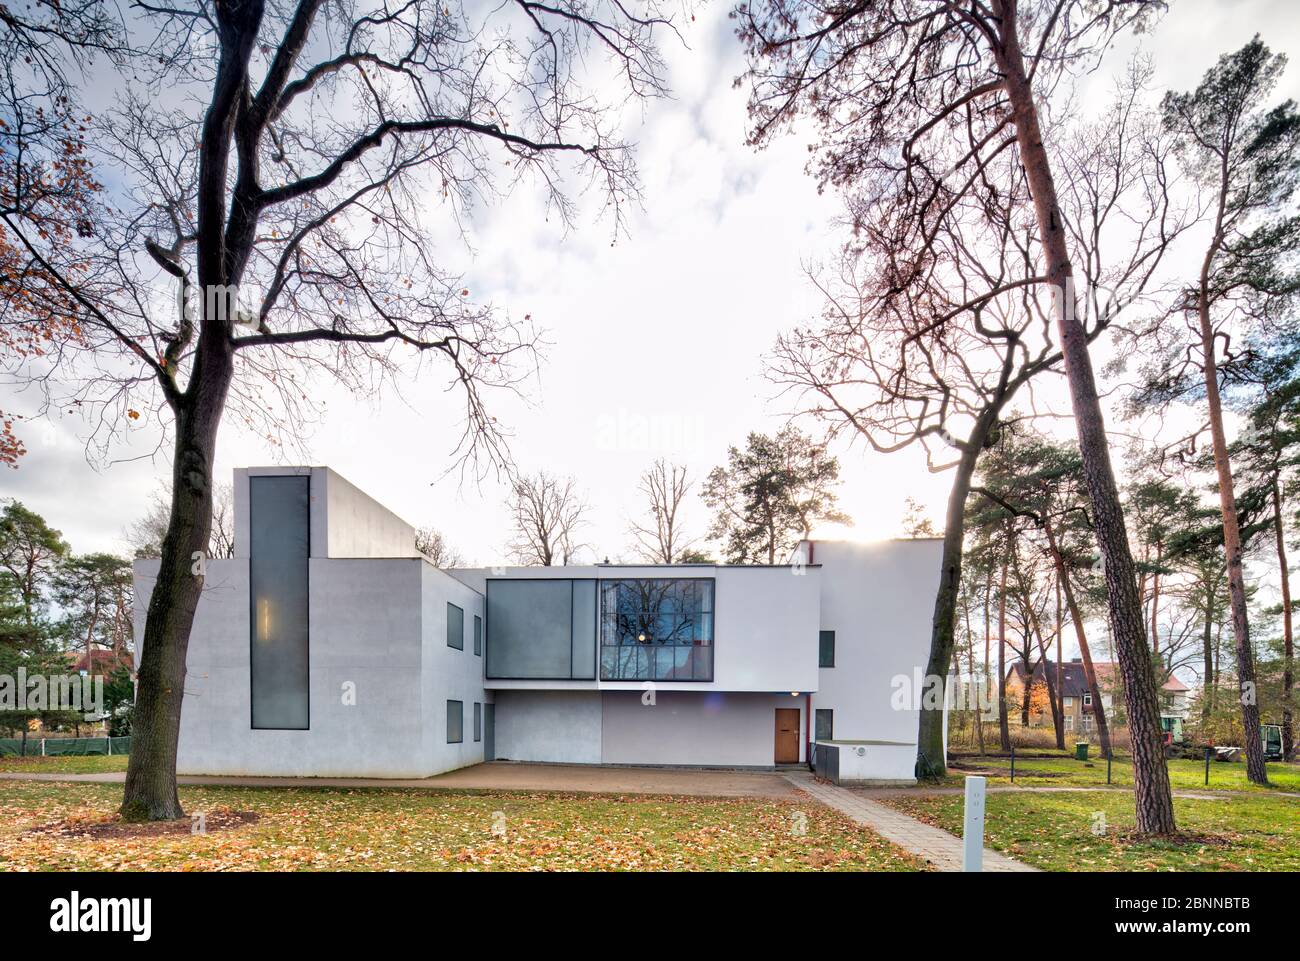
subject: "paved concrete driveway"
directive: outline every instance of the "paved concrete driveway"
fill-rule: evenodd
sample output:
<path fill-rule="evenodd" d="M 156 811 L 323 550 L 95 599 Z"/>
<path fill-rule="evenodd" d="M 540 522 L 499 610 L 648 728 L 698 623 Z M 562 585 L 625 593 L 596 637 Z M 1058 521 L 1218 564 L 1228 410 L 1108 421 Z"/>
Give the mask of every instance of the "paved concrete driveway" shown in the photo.
<path fill-rule="evenodd" d="M 395 788 L 437 790 L 498 790 L 633 794 L 664 794 L 723 797 L 760 797 L 792 799 L 798 795 L 793 785 L 778 772 L 660 768 L 630 768 L 506 762 L 488 762 L 426 779 L 397 780 L 364 778 L 295 778 L 269 777 L 179 776 L 179 784 L 257 787 L 280 787 Z M 116 783 L 124 782 L 125 773 L 70 774 L 34 773 L 0 773 L 0 779 Z"/>
<path fill-rule="evenodd" d="M 490 762 L 458 770 L 429 779 L 429 786 L 452 788 L 563 791 L 606 793 L 669 794 L 701 796 L 793 798 L 797 795 L 792 784 L 779 773 L 665 768 L 628 768 L 600 766 Z"/>

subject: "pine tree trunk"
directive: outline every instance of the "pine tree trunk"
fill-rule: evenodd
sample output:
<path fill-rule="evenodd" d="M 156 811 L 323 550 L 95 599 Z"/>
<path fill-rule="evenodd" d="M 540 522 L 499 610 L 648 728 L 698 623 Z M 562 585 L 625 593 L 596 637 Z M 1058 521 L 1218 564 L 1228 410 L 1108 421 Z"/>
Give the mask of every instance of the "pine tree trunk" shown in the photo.
<path fill-rule="evenodd" d="M 1076 634 L 1086 679 L 1093 704 L 1093 715 L 1097 723 L 1099 741 L 1103 755 L 1110 758 L 1112 748 L 1104 705 L 1092 660 L 1081 613 L 1059 549 L 1055 539 L 1055 533 L 1049 518 L 1045 518 L 1044 529 L 1059 581 L 1064 591 L 1067 609 L 1070 614 Z"/>
<path fill-rule="evenodd" d="M 1213 633 L 1213 626 L 1215 614 L 1215 589 L 1213 581 L 1206 579 L 1206 602 L 1203 635 L 1203 650 L 1204 668 L 1202 686 L 1201 716 L 1203 724 L 1207 724 L 1214 710 L 1216 684 L 1216 668 Z"/>
<path fill-rule="evenodd" d="M 1069 386 L 1085 480 L 1093 510 L 1094 528 L 1104 563 L 1110 624 L 1124 686 L 1132 745 L 1137 831 L 1143 834 L 1168 834 L 1177 830 L 1159 720 L 1159 707 L 1133 562 L 1109 452 L 1109 447 L 1083 325 L 1076 315 L 1072 269 L 1053 174 L 1039 124 L 1033 89 L 1025 68 L 1018 32 L 1016 0 L 992 0 L 1000 37 L 995 49 L 1015 127 L 1020 157 L 1031 191 L 1046 263 L 1047 281 L 1057 290 L 1056 313 L 1062 353 Z"/>
<path fill-rule="evenodd" d="M 1282 706 L 1282 732 L 1284 757 L 1289 761 L 1294 755 L 1293 693 L 1294 675 L 1293 627 L 1290 592 L 1288 562 L 1285 541 L 1285 527 L 1283 519 L 1281 498 L 1277 473 L 1273 472 L 1271 480 L 1271 493 L 1275 518 L 1276 547 L 1278 556 L 1283 617 L 1283 634 L 1284 650 Z"/>
<path fill-rule="evenodd" d="M 1006 689 L 1006 663 L 1005 659 L 1007 563 L 1004 559 L 1001 570 L 999 592 L 999 633 L 998 656 L 998 702 L 1000 745 L 1003 752 L 1009 753 L 1011 748 L 1009 734 Z"/>
<path fill-rule="evenodd" d="M 989 410 L 981 416 L 965 445 L 955 473 L 947 505 L 941 563 L 940 580 L 934 608 L 930 649 L 925 678 L 938 678 L 940 684 L 939 709 L 927 708 L 923 698 L 919 713 L 916 773 L 918 778 L 937 778 L 946 775 L 946 758 L 943 737 L 943 705 L 946 701 L 947 676 L 954 646 L 957 602 L 961 578 L 965 509 L 978 456 L 992 423 L 996 423 L 997 410 Z"/>
<path fill-rule="evenodd" d="M 1218 383 L 1213 331 L 1209 315 L 1208 280 L 1209 256 L 1202 271 L 1198 313 L 1203 355 L 1203 366 L 1215 467 L 1218 481 L 1238 679 L 1238 696 L 1242 721 L 1247 778 L 1252 782 L 1263 785 L 1268 783 L 1260 731 L 1260 721 L 1245 588 L 1241 538 L 1238 522 L 1234 487 L 1225 434 Z"/>
<path fill-rule="evenodd" d="M 1037 613 L 1030 602 L 1029 594 L 1023 579 L 1018 576 L 1018 580 L 1024 602 L 1029 613 L 1032 634 L 1037 638 L 1039 652 L 1044 668 L 1044 679 L 1048 692 L 1049 702 L 1058 749 L 1064 749 L 1063 720 L 1058 699 L 1059 684 L 1053 684 L 1052 672 L 1049 668 L 1050 659 L 1047 645 Z M 1058 600 L 1057 622 L 1058 666 L 1059 671 L 1060 617 Z"/>
<path fill-rule="evenodd" d="M 1061 613 L 1061 582 L 1059 575 L 1055 578 L 1055 596 L 1056 600 L 1055 615 L 1056 637 L 1056 688 L 1058 698 L 1063 696 L 1063 665 L 1062 661 L 1063 633 L 1063 623 Z M 1065 750 L 1064 729 L 1064 706 L 1062 701 L 1056 729 L 1056 746 L 1058 750 Z"/>

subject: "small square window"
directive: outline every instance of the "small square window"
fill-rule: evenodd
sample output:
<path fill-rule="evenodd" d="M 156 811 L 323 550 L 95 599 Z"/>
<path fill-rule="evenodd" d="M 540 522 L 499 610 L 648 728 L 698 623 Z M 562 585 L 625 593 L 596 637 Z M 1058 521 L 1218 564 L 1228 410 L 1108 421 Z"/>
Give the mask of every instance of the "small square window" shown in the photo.
<path fill-rule="evenodd" d="M 1092 695 L 1089 693 L 1085 693 L 1083 696 L 1082 702 L 1084 706 L 1092 706 Z"/>
<path fill-rule="evenodd" d="M 473 705 L 473 738 L 474 742 L 480 742 L 482 730 L 482 707 L 481 703 L 475 702 Z"/>
<path fill-rule="evenodd" d="M 819 668 L 833 668 L 835 664 L 835 630 L 824 630 L 819 632 Z"/>
<path fill-rule="evenodd" d="M 459 650 L 464 650 L 464 622 L 463 609 L 453 604 L 447 603 L 447 646 Z"/>
<path fill-rule="evenodd" d="M 473 653 L 477 656 L 482 656 L 482 618 L 478 615 L 473 615 Z"/>
<path fill-rule="evenodd" d="M 463 739 L 463 702 L 456 700 L 449 700 L 446 702 L 447 708 L 447 743 L 461 743 Z"/>

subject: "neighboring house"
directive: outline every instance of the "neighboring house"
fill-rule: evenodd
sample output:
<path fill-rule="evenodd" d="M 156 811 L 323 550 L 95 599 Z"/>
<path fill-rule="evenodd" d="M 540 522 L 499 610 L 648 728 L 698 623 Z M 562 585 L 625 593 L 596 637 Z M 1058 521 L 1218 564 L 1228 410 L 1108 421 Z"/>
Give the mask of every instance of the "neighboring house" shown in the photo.
<path fill-rule="evenodd" d="M 1091 734 L 1096 728 L 1093 696 L 1089 688 L 1081 657 L 1061 664 L 1061 699 L 1066 733 Z M 1031 697 L 1032 704 L 1038 710 L 1031 710 L 1030 727 L 1052 727 L 1052 716 L 1045 686 L 1044 671 L 1050 671 L 1052 684 L 1057 684 L 1056 662 L 1048 660 L 1037 663 L 1033 672 L 1033 689 L 1040 692 Z M 1121 727 L 1114 709 L 1116 666 L 1113 662 L 1093 661 L 1108 725 L 1114 728 Z M 1162 713 L 1186 719 L 1189 688 L 1175 676 L 1171 676 L 1161 689 Z M 1023 662 L 1016 661 L 1008 673 L 1007 683 L 1008 699 L 1008 721 L 1012 724 L 1020 724 L 1024 671 Z"/>
<path fill-rule="evenodd" d="M 1189 699 L 1190 688 L 1172 673 L 1160 688 L 1159 695 L 1162 716 L 1173 717 L 1186 720 L 1190 711 Z M 1122 697 L 1122 685 L 1119 680 L 1117 665 L 1113 662 L 1095 662 L 1094 667 L 1097 672 L 1099 685 L 1103 691 L 1113 691 L 1116 697 Z"/>
<path fill-rule="evenodd" d="M 133 671 L 134 665 L 131 653 L 126 651 L 114 651 L 110 648 L 94 647 L 88 652 L 81 652 L 80 654 L 68 653 L 72 671 L 78 674 L 101 675 L 107 678 L 121 668 Z"/>
<path fill-rule="evenodd" d="M 932 593 L 939 573 L 941 545 L 935 538 L 868 544 L 806 541 L 788 566 L 620 565 L 440 570 L 417 553 L 413 528 L 326 467 L 240 469 L 235 472 L 235 557 L 209 560 L 189 646 L 177 770 L 189 774 L 422 777 L 495 758 L 537 762 L 757 767 L 807 762 L 813 741 L 844 746 L 856 778 L 905 781 L 914 777 L 918 705 L 895 699 L 896 687 L 920 675 L 928 658 Z M 135 562 L 137 649 L 159 561 Z"/>

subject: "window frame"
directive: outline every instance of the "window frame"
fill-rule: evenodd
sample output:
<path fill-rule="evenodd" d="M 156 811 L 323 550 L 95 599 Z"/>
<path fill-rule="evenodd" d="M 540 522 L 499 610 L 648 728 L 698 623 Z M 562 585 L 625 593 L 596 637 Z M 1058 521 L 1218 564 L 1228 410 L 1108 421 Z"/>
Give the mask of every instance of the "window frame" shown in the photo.
<path fill-rule="evenodd" d="M 482 739 L 482 702 L 473 702 L 472 717 L 472 734 L 474 743 L 479 743 Z"/>
<path fill-rule="evenodd" d="M 668 577 L 617 577 L 601 578 L 597 580 L 596 627 L 596 677 L 599 683 L 644 683 L 648 681 L 659 683 L 705 684 L 713 683 L 716 677 L 716 621 L 718 606 L 717 577 Z M 617 650 L 628 645 L 604 645 L 605 611 L 605 586 L 610 583 L 645 582 L 700 582 L 709 584 L 711 603 L 708 611 L 697 611 L 709 614 L 709 636 L 707 644 L 691 644 L 657 645 L 661 647 L 680 647 L 694 650 L 701 648 L 709 650 L 708 677 L 673 677 L 669 678 L 639 677 L 605 677 L 603 651 L 607 649 Z"/>
<path fill-rule="evenodd" d="M 834 710 L 831 708 L 814 708 L 814 741 L 834 741 Z M 821 714 L 829 715 L 829 723 L 830 731 L 827 737 L 823 737 L 818 733 Z"/>
<path fill-rule="evenodd" d="M 464 609 L 450 601 L 447 601 L 446 622 L 447 647 L 455 650 L 464 651 Z M 452 644 L 452 620 L 451 611 L 454 609 L 460 613 L 460 630 L 458 633 L 459 644 Z"/>
<path fill-rule="evenodd" d="M 450 698 L 446 700 L 447 713 L 446 711 L 446 743 L 451 744 L 461 744 L 464 740 L 464 702 Z M 457 706 L 456 712 L 459 720 L 459 736 L 453 740 L 451 736 L 451 720 L 453 711 L 452 706 L 453 704 Z"/>
<path fill-rule="evenodd" d="M 473 614 L 473 652 L 475 656 L 481 657 L 483 652 L 483 632 L 482 628 L 483 624 L 482 616 L 478 614 Z"/>
<path fill-rule="evenodd" d="M 828 669 L 836 667 L 836 630 L 819 630 L 819 669 Z M 822 645 L 823 639 L 829 634 L 830 644 L 830 658 L 829 663 L 823 663 L 823 655 L 824 651 Z"/>
<path fill-rule="evenodd" d="M 483 593 L 484 611 L 484 677 L 489 680 L 522 681 L 599 681 L 600 621 L 600 578 L 586 577 L 556 577 L 490 577 L 486 579 Z M 491 659 L 486 657 L 486 647 L 490 622 L 489 613 L 491 588 L 495 585 L 518 582 L 559 582 L 568 584 L 570 593 L 569 648 L 570 670 L 565 675 L 517 675 L 493 674 L 490 667 Z M 596 597 L 593 614 L 594 644 L 595 655 L 593 659 L 592 671 L 589 675 L 576 673 L 573 666 L 574 660 L 575 586 L 576 582 L 590 582 L 596 585 Z"/>

